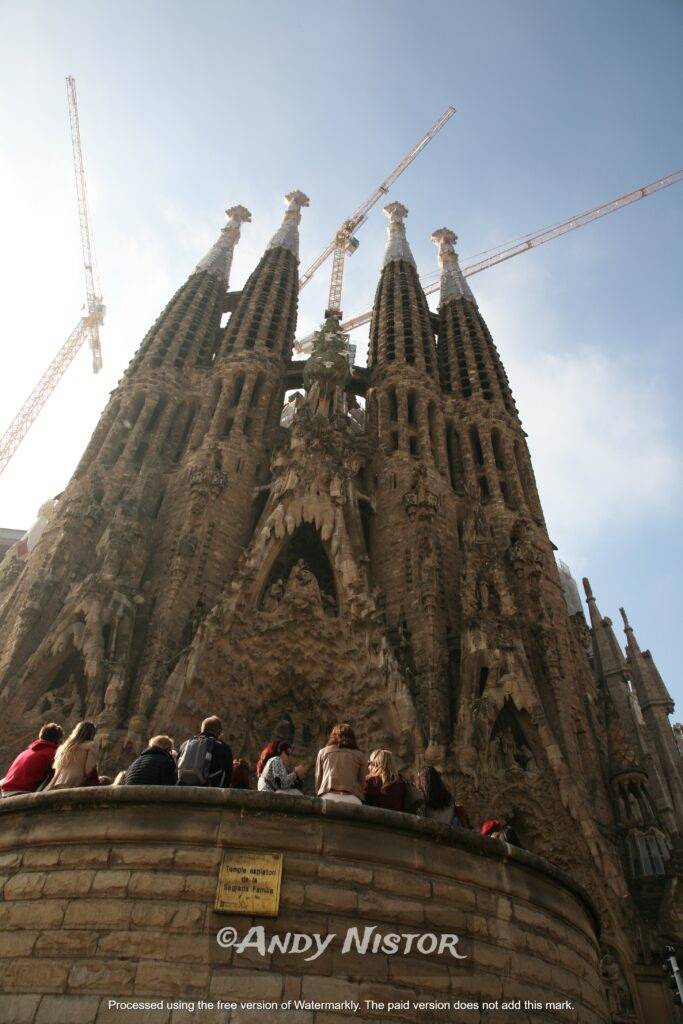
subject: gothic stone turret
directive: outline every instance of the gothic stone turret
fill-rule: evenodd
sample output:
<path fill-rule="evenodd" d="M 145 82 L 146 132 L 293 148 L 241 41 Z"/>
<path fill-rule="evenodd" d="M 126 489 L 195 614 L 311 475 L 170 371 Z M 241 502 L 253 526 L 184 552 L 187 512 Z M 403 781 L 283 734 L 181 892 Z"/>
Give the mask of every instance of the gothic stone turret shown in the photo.
<path fill-rule="evenodd" d="M 446 510 L 454 511 L 446 480 L 446 455 L 434 332 L 429 311 L 406 237 L 404 219 L 408 211 L 398 202 L 384 208 L 389 220 L 386 253 L 375 301 L 370 332 L 370 381 L 369 418 L 376 445 L 370 471 L 375 504 L 370 533 L 370 555 L 375 577 L 382 592 L 388 626 L 420 707 L 422 726 L 430 758 L 443 765 L 451 730 L 451 712 L 448 689 L 448 636 L 454 627 L 456 544 L 453 531 L 446 528 Z"/>

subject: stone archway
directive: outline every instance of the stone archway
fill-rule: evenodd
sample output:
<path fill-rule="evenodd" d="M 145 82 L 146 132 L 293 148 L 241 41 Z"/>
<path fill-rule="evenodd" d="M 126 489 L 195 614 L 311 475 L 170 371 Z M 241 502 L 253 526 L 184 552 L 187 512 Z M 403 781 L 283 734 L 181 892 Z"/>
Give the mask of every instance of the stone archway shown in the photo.
<path fill-rule="evenodd" d="M 259 610 L 271 611 L 286 592 L 307 595 L 311 600 L 320 601 L 327 614 L 338 614 L 339 604 L 337 584 L 334 568 L 320 534 L 312 523 L 302 522 L 275 557 L 257 602 Z"/>

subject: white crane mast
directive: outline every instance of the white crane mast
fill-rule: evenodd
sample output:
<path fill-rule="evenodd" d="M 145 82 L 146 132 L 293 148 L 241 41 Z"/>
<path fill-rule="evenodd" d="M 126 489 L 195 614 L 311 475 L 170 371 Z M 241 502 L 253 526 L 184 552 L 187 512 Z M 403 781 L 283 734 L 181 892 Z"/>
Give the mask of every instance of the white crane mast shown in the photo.
<path fill-rule="evenodd" d="M 96 290 L 88 212 L 87 195 L 80 138 L 75 82 L 71 76 L 66 81 L 80 225 L 86 284 L 86 301 L 87 315 L 83 316 L 47 368 L 25 402 L 0 439 L 0 475 L 4 470 L 67 369 L 84 343 L 88 341 L 92 355 L 93 372 L 98 373 L 102 366 L 99 330 L 104 318 L 105 308 Z"/>
<path fill-rule="evenodd" d="M 353 235 L 367 219 L 368 213 L 376 203 L 387 195 L 392 185 L 455 113 L 455 108 L 450 105 L 429 130 L 425 133 L 367 199 L 343 223 L 329 244 L 300 277 L 299 290 L 303 289 L 326 259 L 334 253 L 327 312 L 341 315 L 341 301 L 345 258 L 346 254 L 353 254 L 358 247 L 358 241 Z"/>
<path fill-rule="evenodd" d="M 463 268 L 463 275 L 468 277 L 563 235 L 584 225 L 623 208 L 632 203 L 648 196 L 683 179 L 683 168 L 664 177 L 550 227 L 529 235 L 509 246 L 493 252 L 482 259 Z M 342 332 L 348 333 L 370 322 L 372 314 L 370 310 L 341 323 Z M 312 349 L 314 336 L 310 335 L 294 343 L 295 352 L 308 354 Z M 425 294 L 431 294 L 439 290 L 441 282 L 437 280 L 424 288 Z"/>
<path fill-rule="evenodd" d="M 93 362 L 93 372 L 98 373 L 102 366 L 101 350 L 98 327 L 103 322 L 105 309 L 101 302 L 101 297 L 96 293 L 92 251 L 91 235 L 88 212 L 87 191 L 81 144 L 75 80 L 71 75 L 66 78 L 69 115 L 80 227 L 86 286 L 86 305 L 91 322 L 88 336 Z"/>

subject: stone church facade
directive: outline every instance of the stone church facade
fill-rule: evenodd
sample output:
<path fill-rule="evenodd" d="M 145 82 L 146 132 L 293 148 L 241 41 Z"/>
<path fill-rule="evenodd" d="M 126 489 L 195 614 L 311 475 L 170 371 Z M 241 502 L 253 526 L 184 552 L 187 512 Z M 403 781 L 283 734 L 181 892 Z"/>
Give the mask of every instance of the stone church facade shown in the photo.
<path fill-rule="evenodd" d="M 642 651 L 625 613 L 626 653 L 585 580 L 590 626 L 570 582 L 558 569 L 540 502 L 524 433 L 501 358 L 458 263 L 451 230 L 434 232 L 442 276 L 438 314 L 428 308 L 406 236 L 404 206 L 389 204 L 388 244 L 374 303 L 367 368 L 350 367 L 339 321 L 328 315 L 306 364 L 291 360 L 297 318 L 299 222 L 308 197 L 292 191 L 282 223 L 241 292 L 228 291 L 233 251 L 250 212 L 234 206 L 220 238 L 168 304 L 138 349 L 30 557 L 11 549 L 0 566 L 0 750 L 6 763 L 46 720 L 97 722 L 102 762 L 111 773 L 126 765 L 155 732 L 186 738 L 207 713 L 220 714 L 235 754 L 254 762 L 260 748 L 275 735 L 291 739 L 308 769 L 335 721 L 352 721 L 363 749 L 390 747 L 408 773 L 428 763 L 442 770 L 475 821 L 496 815 L 513 825 L 525 847 L 573 876 L 597 905 L 602 921 L 602 974 L 612 1021 L 644 1024 L 664 985 L 659 958 L 662 942 L 681 939 L 681 907 L 677 885 L 683 812 L 683 760 L 668 718 L 674 705 L 649 651 Z M 281 415 L 286 391 L 301 389 L 287 426 Z"/>

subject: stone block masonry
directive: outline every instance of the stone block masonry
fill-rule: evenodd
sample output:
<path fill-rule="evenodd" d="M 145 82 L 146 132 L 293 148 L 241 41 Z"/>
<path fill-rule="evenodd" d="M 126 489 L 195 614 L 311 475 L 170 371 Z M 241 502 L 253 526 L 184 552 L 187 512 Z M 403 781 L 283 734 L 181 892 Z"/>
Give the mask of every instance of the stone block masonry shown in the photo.
<path fill-rule="evenodd" d="M 424 1007 L 525 999 L 544 1005 L 543 1011 L 499 1011 L 493 1020 L 573 1024 L 606 1024 L 608 1018 L 599 971 L 598 920 L 591 901 L 572 879 L 534 855 L 460 830 L 453 830 L 400 814 L 251 792 L 121 788 L 36 794 L 0 802 L 0 1023 L 47 1024 L 120 1021 L 179 1022 L 307 1021 L 313 1024 L 336 1021 L 455 1019 L 449 1011 Z M 213 907 L 222 850 L 236 847 L 285 854 L 280 914 L 273 919 L 214 913 Z M 318 958 L 308 960 L 281 949 L 288 933 L 336 937 Z M 216 933 L 231 926 L 240 938 L 260 928 L 273 949 L 218 947 Z M 429 939 L 420 950 L 418 937 L 457 934 L 462 960 L 438 955 Z M 402 935 L 401 952 L 362 950 L 366 928 L 374 936 Z M 568 1001 L 571 1011 L 544 1009 Z M 342 939 L 354 935 L 345 952 Z"/>

